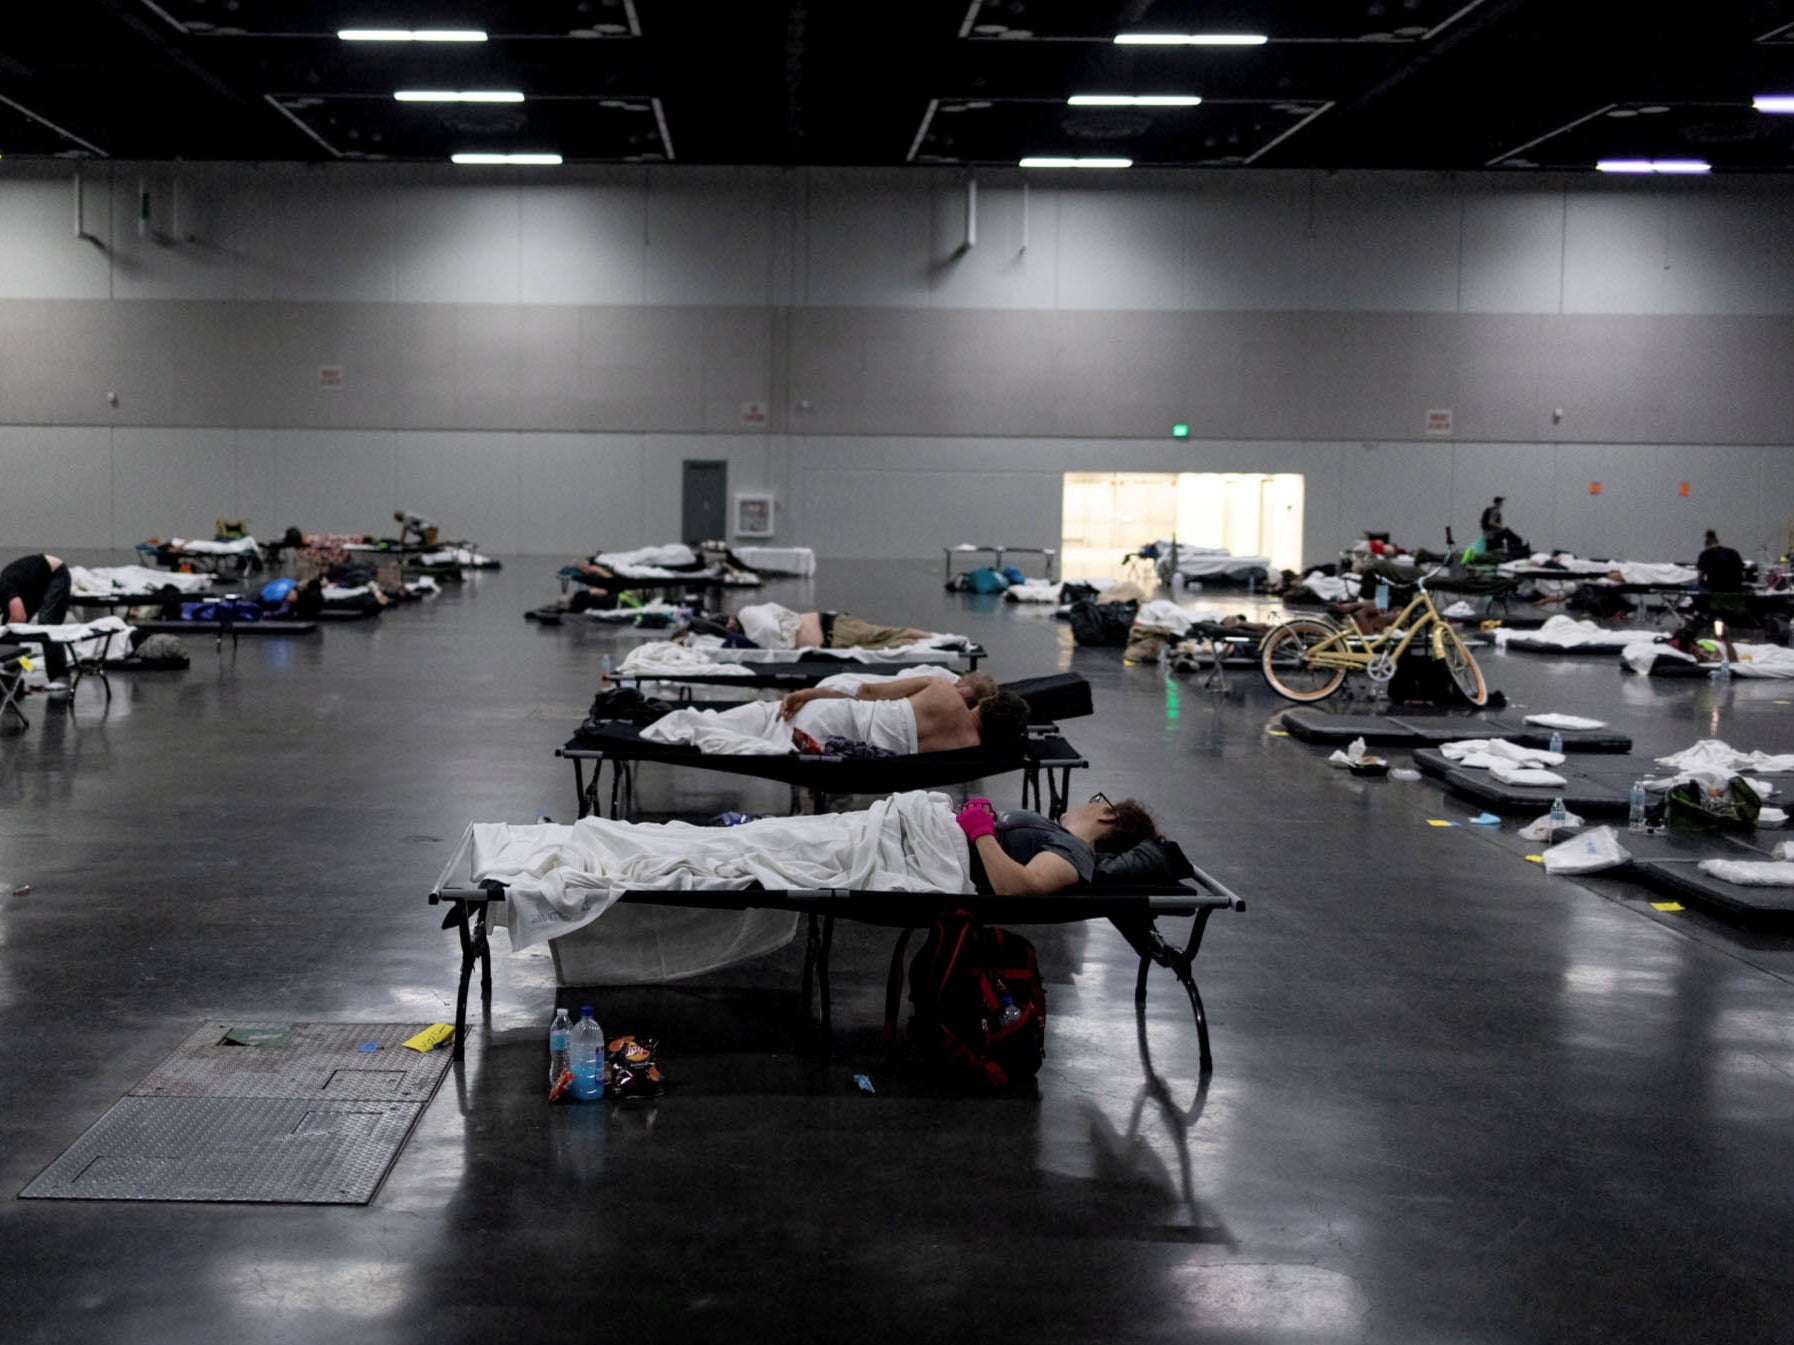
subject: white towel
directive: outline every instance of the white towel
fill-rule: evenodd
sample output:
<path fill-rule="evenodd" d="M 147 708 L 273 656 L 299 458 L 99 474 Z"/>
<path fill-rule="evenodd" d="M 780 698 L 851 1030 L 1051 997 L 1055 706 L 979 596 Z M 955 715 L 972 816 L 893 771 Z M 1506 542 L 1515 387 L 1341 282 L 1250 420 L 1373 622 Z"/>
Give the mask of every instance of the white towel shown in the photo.
<path fill-rule="evenodd" d="M 1657 764 L 1681 770 L 1712 770 L 1735 774 L 1748 770 L 1779 773 L 1794 772 L 1794 754 L 1773 755 L 1758 751 L 1744 752 L 1733 748 L 1722 740 L 1708 739 L 1699 741 L 1683 751 L 1657 759 Z"/>
<path fill-rule="evenodd" d="M 1556 713 L 1544 713 L 1524 716 L 1523 722 L 1530 725 L 1567 730 L 1592 730 L 1606 727 L 1606 721 Z"/>
<path fill-rule="evenodd" d="M 629 651 L 619 668 L 621 673 L 646 675 L 692 673 L 704 675 L 749 676 L 752 670 L 740 664 L 716 661 L 702 650 L 669 641 L 655 641 L 642 644 Z"/>
<path fill-rule="evenodd" d="M 1697 866 L 1700 871 L 1728 883 L 1750 886 L 1772 886 L 1781 887 L 1794 886 L 1794 862 L 1778 861 L 1747 861 L 1708 859 L 1699 862 Z"/>
<path fill-rule="evenodd" d="M 1489 768 L 1490 776 L 1499 782 L 1519 786 L 1560 787 L 1568 783 L 1564 776 L 1542 768 L 1528 767 L 1498 762 Z"/>

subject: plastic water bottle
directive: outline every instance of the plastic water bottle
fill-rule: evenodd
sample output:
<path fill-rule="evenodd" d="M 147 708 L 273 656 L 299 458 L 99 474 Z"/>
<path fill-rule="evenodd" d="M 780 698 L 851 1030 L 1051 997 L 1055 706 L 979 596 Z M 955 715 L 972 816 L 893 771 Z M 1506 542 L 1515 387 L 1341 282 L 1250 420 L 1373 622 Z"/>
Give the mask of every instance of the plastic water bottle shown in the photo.
<path fill-rule="evenodd" d="M 1390 585 L 1386 582 L 1379 582 L 1375 589 L 1375 602 L 1377 607 L 1382 610 L 1386 610 L 1390 607 L 1391 595 Z"/>
<path fill-rule="evenodd" d="M 1639 781 L 1632 784 L 1629 795 L 1628 824 L 1629 832 L 1642 833 L 1646 831 L 1647 792 L 1643 782 Z"/>
<path fill-rule="evenodd" d="M 1552 799 L 1549 811 L 1549 823 L 1553 836 L 1557 830 L 1567 826 L 1568 817 L 1567 810 L 1563 797 L 1557 796 Z"/>
<path fill-rule="evenodd" d="M 600 659 L 600 687 L 607 688 L 612 684 L 613 668 L 613 662 L 610 654 L 606 653 Z"/>
<path fill-rule="evenodd" d="M 1563 740 L 1561 732 L 1554 729 L 1549 740 L 1549 751 L 1555 754 L 1563 754 Z"/>
<path fill-rule="evenodd" d="M 571 1069 L 570 1044 L 571 1023 L 566 1009 L 557 1007 L 550 1026 L 549 1039 L 550 1059 L 549 1084 L 551 1089 L 559 1082 L 563 1074 Z"/>
<path fill-rule="evenodd" d="M 572 1094 L 582 1100 L 594 1100 L 604 1097 L 604 1083 L 602 1057 L 605 1045 L 602 1029 L 594 1017 L 592 1006 L 582 1006 L 580 1021 L 573 1026 L 571 1033 L 571 1067 L 573 1075 Z"/>
<path fill-rule="evenodd" d="M 1010 1026 L 1022 1019 L 1023 1011 L 1015 1002 L 1005 985 L 999 981 L 998 988 L 1000 1006 L 998 1015 L 1000 1024 L 1004 1027 Z"/>
<path fill-rule="evenodd" d="M 1723 659 L 1712 669 L 1709 675 L 1712 681 L 1720 683 L 1730 682 L 1732 675 L 1729 662 Z"/>

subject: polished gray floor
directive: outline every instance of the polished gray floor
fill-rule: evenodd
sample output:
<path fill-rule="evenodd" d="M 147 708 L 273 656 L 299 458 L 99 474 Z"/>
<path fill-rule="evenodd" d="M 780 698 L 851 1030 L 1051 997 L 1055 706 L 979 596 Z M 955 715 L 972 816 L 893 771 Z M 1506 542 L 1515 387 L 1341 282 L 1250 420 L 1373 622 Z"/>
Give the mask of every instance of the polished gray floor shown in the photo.
<path fill-rule="evenodd" d="M 601 994 L 606 1027 L 659 1033 L 674 1089 L 651 1109 L 547 1108 L 539 1097 L 553 973 L 545 955 L 499 953 L 493 1007 L 369 1208 L 42 1204 L 10 1198 L 206 1018 L 419 1021 L 450 1015 L 456 951 L 423 894 L 466 820 L 571 816 L 572 773 L 551 755 L 591 698 L 599 655 L 631 638 L 574 625 L 540 630 L 520 613 L 553 595 L 552 562 L 525 560 L 370 625 L 331 627 L 309 641 L 194 642 L 189 672 L 119 676 L 109 711 L 90 685 L 69 712 L 33 701 L 31 729 L 0 736 L 0 1331 L 6 1342 L 675 1340 L 748 1339 L 1501 1342 L 1787 1339 L 1787 1234 L 1794 1225 L 1794 940 L 1655 909 L 1631 887 L 1547 878 L 1513 832 L 1427 826 L 1469 814 L 1431 782 L 1360 781 L 1324 767 L 1324 752 L 1267 732 L 1282 704 L 1251 676 L 1223 695 L 1072 643 L 1045 611 L 941 593 L 937 566 L 826 563 L 818 581 L 775 586 L 770 596 L 973 633 L 1004 677 L 1075 667 L 1097 686 L 1098 715 L 1069 727 L 1093 763 L 1078 787 L 1139 795 L 1192 854 L 1249 899 L 1248 912 L 1215 918 L 1198 969 L 1213 1023 L 1216 1071 L 1202 1088 L 1186 1009 L 1162 982 L 1138 1025 L 1127 946 L 1098 925 L 1034 931 L 1050 984 L 1050 1055 L 1035 1098 L 956 1100 L 888 1068 L 876 1048 L 888 935 L 848 927 L 838 943 L 836 1056 L 821 1059 L 792 1030 L 798 949 L 676 988 Z M 1774 684 L 1653 683 L 1599 662 L 1488 656 L 1490 681 L 1526 707 L 1597 714 L 1662 752 L 1714 735 L 1744 746 L 1794 750 L 1794 694 Z M 648 805 L 722 808 L 744 797 L 730 782 L 644 777 Z"/>

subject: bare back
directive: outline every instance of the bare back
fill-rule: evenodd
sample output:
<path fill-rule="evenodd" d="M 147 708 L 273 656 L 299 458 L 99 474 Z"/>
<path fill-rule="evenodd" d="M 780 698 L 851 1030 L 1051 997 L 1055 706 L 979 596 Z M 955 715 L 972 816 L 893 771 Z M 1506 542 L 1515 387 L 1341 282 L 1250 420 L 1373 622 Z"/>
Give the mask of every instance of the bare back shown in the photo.
<path fill-rule="evenodd" d="M 973 711 L 967 706 L 954 683 L 929 678 L 929 684 L 920 688 L 908 697 L 916 720 L 918 750 L 923 752 L 942 751 L 979 745 L 980 737 Z"/>

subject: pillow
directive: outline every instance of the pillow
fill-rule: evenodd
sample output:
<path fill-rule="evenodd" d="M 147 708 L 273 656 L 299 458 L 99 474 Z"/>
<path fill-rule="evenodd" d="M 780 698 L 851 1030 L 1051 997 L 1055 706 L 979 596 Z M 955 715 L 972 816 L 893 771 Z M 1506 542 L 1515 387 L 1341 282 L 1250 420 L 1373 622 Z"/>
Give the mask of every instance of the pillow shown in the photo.
<path fill-rule="evenodd" d="M 1127 851 L 1116 854 L 1098 853 L 1093 886 L 1173 887 L 1182 880 L 1193 876 L 1194 870 L 1180 848 L 1172 841 L 1157 837 L 1140 842 Z"/>

